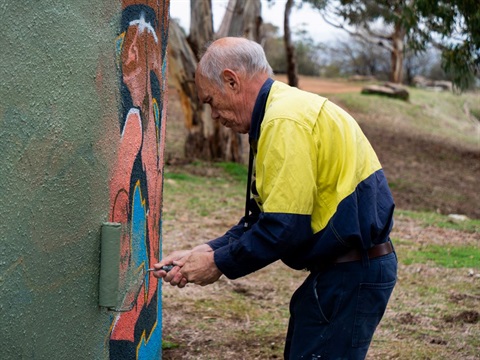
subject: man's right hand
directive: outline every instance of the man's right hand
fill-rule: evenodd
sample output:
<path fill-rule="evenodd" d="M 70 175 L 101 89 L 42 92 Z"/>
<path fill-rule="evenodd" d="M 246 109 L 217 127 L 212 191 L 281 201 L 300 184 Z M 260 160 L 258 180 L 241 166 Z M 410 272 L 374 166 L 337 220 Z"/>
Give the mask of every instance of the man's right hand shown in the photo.
<path fill-rule="evenodd" d="M 163 281 L 169 283 L 173 286 L 177 286 L 182 289 L 187 283 L 187 279 L 180 274 L 180 267 L 176 266 L 175 262 L 190 254 L 193 250 L 183 250 L 179 251 L 176 251 L 161 260 L 160 262 L 153 265 L 153 268 L 158 269 L 152 272 L 156 278 L 163 279 Z M 164 265 L 175 265 L 170 271 L 166 271 L 161 269 Z"/>
<path fill-rule="evenodd" d="M 182 289 L 189 281 L 181 274 L 180 270 L 181 266 L 177 266 L 176 262 L 189 255 L 193 252 L 200 252 L 213 251 L 211 247 L 207 244 L 202 244 L 190 250 L 183 250 L 175 251 L 166 257 L 162 259 L 159 263 L 154 264 L 153 266 L 156 270 L 152 272 L 155 277 L 161 279 L 165 282 L 169 283 L 173 286 L 177 286 Z M 166 265 L 176 265 L 169 271 L 161 270 L 162 266 Z"/>

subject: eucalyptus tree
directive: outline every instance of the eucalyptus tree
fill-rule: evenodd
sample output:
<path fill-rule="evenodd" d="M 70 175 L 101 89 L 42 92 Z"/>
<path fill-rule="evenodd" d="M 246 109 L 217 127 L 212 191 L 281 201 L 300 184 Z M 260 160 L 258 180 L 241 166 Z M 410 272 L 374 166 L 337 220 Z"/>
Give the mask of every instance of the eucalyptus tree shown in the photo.
<path fill-rule="evenodd" d="M 169 72 L 171 81 L 179 92 L 182 111 L 184 116 L 187 135 L 185 142 L 185 156 L 190 159 L 195 158 L 205 160 L 218 160 L 239 162 L 243 161 L 241 137 L 230 129 L 225 128 L 211 119 L 209 108 L 199 102 L 194 83 L 195 69 L 202 51 L 207 43 L 217 38 L 225 36 L 243 36 L 261 43 L 260 33 L 261 19 L 261 0 L 229 0 L 220 28 L 215 34 L 213 27 L 212 0 L 190 0 L 190 27 L 188 36 L 175 21 L 170 21 L 169 48 Z"/>
<path fill-rule="evenodd" d="M 325 20 L 335 27 L 343 29 L 355 37 L 359 37 L 379 46 L 383 46 L 389 50 L 391 55 L 391 69 L 390 80 L 396 83 L 401 83 L 403 79 L 403 65 L 405 50 L 409 49 L 418 52 L 424 51 L 432 44 L 442 50 L 444 68 L 457 86 L 463 89 L 469 86 L 473 76 L 479 76 L 480 54 L 480 7 L 477 0 L 303 0 L 320 11 Z"/>

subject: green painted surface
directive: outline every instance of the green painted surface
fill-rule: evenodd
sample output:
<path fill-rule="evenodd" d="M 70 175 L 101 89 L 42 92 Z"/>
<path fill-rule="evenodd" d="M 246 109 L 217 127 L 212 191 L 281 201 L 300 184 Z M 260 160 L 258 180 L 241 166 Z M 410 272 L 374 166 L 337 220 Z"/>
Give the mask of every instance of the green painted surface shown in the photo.
<path fill-rule="evenodd" d="M 33 1 L 3 0 L 0 4 L 0 203 L 0 359 L 108 359 L 108 337 L 114 315 L 98 307 L 98 291 L 101 223 L 107 220 L 110 208 L 109 179 L 114 162 L 117 144 L 108 141 L 112 131 L 110 124 L 118 124 L 119 101 L 114 42 L 119 30 L 121 3 L 117 1 L 97 0 L 39 0 Z"/>
<path fill-rule="evenodd" d="M 103 307 L 112 308 L 118 307 L 119 283 L 120 246 L 121 232 L 121 223 L 102 223 L 101 240 L 101 245 L 100 249 L 101 255 L 100 267 L 99 288 L 99 305 Z"/>

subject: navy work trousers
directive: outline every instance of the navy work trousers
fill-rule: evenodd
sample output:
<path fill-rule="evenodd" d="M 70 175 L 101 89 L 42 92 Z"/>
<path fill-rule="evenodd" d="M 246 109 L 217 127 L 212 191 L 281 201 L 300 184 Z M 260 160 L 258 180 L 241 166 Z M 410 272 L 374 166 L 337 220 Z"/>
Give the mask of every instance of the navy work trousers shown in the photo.
<path fill-rule="evenodd" d="M 397 260 L 395 252 L 374 259 L 336 264 L 324 270 L 311 272 L 305 281 L 293 294 L 290 305 L 290 318 L 285 347 L 284 357 L 289 360 L 306 359 L 330 359 L 334 360 L 345 359 L 352 360 L 365 359 L 373 334 L 383 315 L 397 279 Z"/>

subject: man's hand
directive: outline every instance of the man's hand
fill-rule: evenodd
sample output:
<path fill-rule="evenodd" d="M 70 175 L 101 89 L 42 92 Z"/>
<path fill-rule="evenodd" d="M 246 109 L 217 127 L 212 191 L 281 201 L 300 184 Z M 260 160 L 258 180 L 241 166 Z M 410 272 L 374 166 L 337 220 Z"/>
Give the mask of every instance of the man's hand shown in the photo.
<path fill-rule="evenodd" d="M 164 281 L 169 283 L 173 286 L 177 286 L 182 289 L 188 282 L 187 278 L 180 272 L 180 268 L 186 263 L 181 259 L 186 259 L 190 254 L 195 253 L 204 253 L 208 252 L 212 254 L 212 261 L 213 259 L 213 251 L 211 247 L 207 244 L 204 244 L 197 246 L 191 250 L 176 251 L 164 258 L 158 263 L 154 264 L 153 267 L 158 270 L 153 271 L 153 275 L 157 278 L 162 278 Z M 165 265 L 176 265 L 169 271 L 161 270 L 161 267 Z"/>
<path fill-rule="evenodd" d="M 209 251 L 207 252 L 192 252 L 177 262 L 180 267 L 180 274 L 190 282 L 203 286 L 214 283 L 216 281 L 220 278 L 222 274 L 214 262 L 214 251 Z"/>
<path fill-rule="evenodd" d="M 180 268 L 177 263 L 181 259 L 190 254 L 194 250 L 183 250 L 181 251 L 176 251 L 164 258 L 158 263 L 154 264 L 153 267 L 158 270 L 153 271 L 153 275 L 158 278 L 162 278 L 164 281 L 169 283 L 173 286 L 177 286 L 182 289 L 187 283 L 187 279 L 179 272 Z M 171 265 L 175 265 L 169 272 L 161 270 L 162 266 L 167 265 Z"/>

